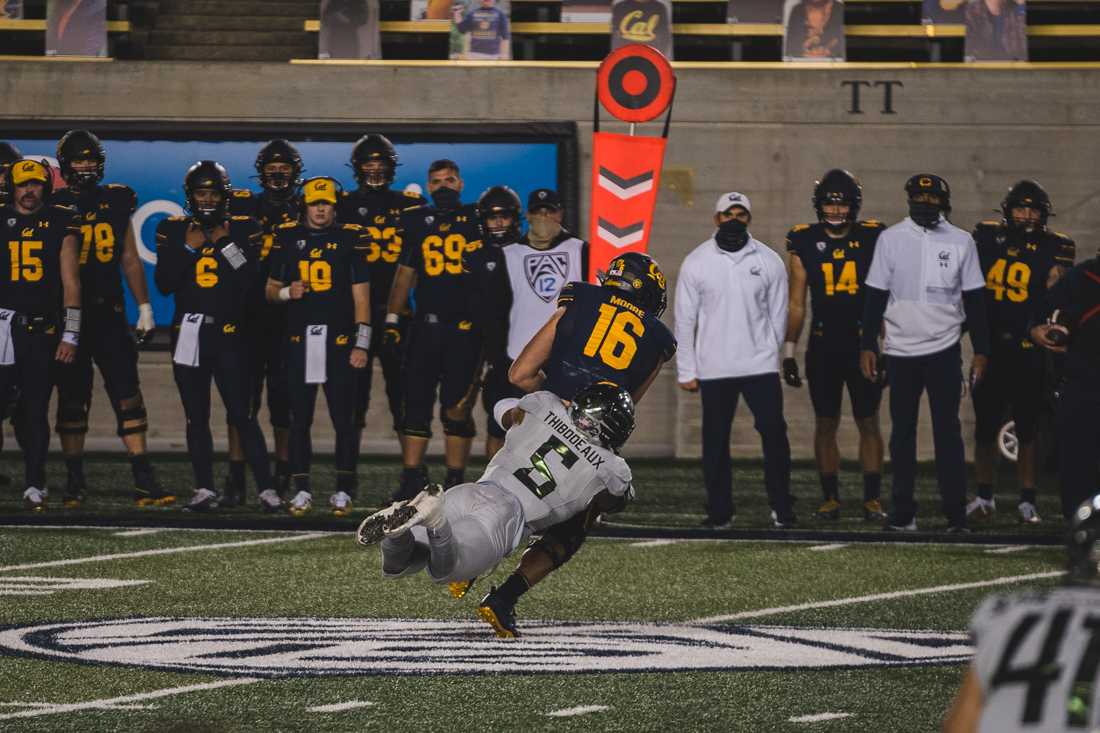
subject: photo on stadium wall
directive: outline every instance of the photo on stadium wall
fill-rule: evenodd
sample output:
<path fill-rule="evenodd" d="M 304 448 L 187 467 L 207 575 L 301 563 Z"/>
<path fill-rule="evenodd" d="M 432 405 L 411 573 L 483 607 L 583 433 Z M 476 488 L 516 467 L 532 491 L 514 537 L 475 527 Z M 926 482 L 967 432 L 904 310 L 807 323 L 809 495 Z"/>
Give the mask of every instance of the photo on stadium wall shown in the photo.
<path fill-rule="evenodd" d="M 844 27 L 844 0 L 785 0 L 784 11 L 784 51 L 783 56 L 785 61 L 843 61 L 846 57 L 846 41 Z"/>
<path fill-rule="evenodd" d="M 611 31 L 612 37 L 612 50 L 634 43 L 648 45 L 658 50 L 669 60 L 673 60 L 672 27 L 672 9 L 671 0 L 615 0 L 612 5 Z"/>
<path fill-rule="evenodd" d="M 321 0 L 320 10 L 319 59 L 381 59 L 381 53 L 379 0 Z"/>
<path fill-rule="evenodd" d="M 254 165 L 259 148 L 270 139 L 287 138 L 303 157 L 305 176 L 331 175 L 350 191 L 356 186 L 349 162 L 353 143 L 366 132 L 384 133 L 396 146 L 400 161 L 393 188 L 424 191 L 429 163 L 442 157 L 456 161 L 464 181 L 463 202 L 474 202 L 490 185 L 507 184 L 525 201 L 531 191 L 543 187 L 559 190 L 566 205 L 566 225 L 576 230 L 578 187 L 577 132 L 574 123 L 526 124 L 522 125 L 494 124 L 389 125 L 381 126 L 288 125 L 284 126 L 206 125 L 143 122 L 98 124 L 86 121 L 52 122 L 0 127 L 0 139 L 16 144 L 25 157 L 48 161 L 54 168 L 55 185 L 63 187 L 56 161 L 56 141 L 67 129 L 86 128 L 100 136 L 107 157 L 104 183 L 122 183 L 136 190 L 139 204 L 133 218 L 139 253 L 145 264 L 157 324 L 170 323 L 173 303 L 152 286 L 156 255 L 155 230 L 164 217 L 186 214 L 182 179 L 191 163 L 210 158 L 226 166 L 234 188 L 259 189 Z M 127 314 L 131 324 L 136 318 L 136 305 L 127 289 Z"/>

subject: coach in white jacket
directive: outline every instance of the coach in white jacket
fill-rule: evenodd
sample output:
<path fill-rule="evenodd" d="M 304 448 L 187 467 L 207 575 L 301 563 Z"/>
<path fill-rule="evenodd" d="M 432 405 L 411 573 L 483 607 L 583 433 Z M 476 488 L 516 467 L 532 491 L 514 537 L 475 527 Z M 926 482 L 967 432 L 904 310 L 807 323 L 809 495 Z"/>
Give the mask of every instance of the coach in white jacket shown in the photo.
<path fill-rule="evenodd" d="M 785 333 L 788 301 L 787 273 L 782 259 L 768 246 L 750 236 L 747 227 L 751 220 L 751 203 L 745 195 L 733 191 L 718 198 L 714 218 L 717 232 L 688 255 L 680 270 L 675 299 L 675 333 L 678 343 L 677 362 L 679 387 L 690 392 L 701 391 L 703 414 L 703 457 L 705 486 L 707 495 L 705 528 L 725 529 L 731 525 L 735 512 L 732 497 L 732 473 L 729 446 L 732 422 L 740 395 L 744 397 L 761 437 L 765 464 L 764 479 L 774 524 L 778 527 L 792 526 L 795 520 L 790 492 L 790 449 L 783 412 L 783 397 L 779 377 L 779 356 Z"/>

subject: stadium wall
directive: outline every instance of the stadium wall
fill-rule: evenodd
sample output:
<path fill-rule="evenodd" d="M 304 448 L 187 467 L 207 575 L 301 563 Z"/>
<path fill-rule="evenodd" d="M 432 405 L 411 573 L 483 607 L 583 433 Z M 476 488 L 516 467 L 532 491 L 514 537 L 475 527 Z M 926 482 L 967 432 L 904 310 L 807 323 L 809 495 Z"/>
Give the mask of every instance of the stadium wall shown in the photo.
<path fill-rule="evenodd" d="M 1006 188 L 1021 177 L 1037 177 L 1051 193 L 1058 215 L 1052 225 L 1078 240 L 1078 259 L 1094 255 L 1100 226 L 1100 183 L 1096 176 L 1100 147 L 1100 69 L 1081 65 L 836 65 L 817 68 L 763 64 L 678 68 L 678 87 L 651 248 L 674 283 L 681 259 L 711 232 L 712 203 L 722 191 L 741 190 L 753 199 L 753 234 L 782 252 L 785 230 L 814 216 L 809 199 L 814 179 L 831 166 L 857 172 L 864 184 L 864 215 L 892 223 L 905 215 L 902 182 L 914 172 L 931 171 L 947 177 L 954 191 L 952 220 L 964 228 L 992 215 Z M 143 63 L 94 63 L 0 62 L 0 126 L 45 119 L 94 123 L 101 120 L 333 123 L 359 123 L 366 130 L 389 123 L 576 122 L 580 146 L 581 232 L 586 232 L 594 65 L 512 66 L 397 63 L 391 65 Z M 698 398 L 676 389 L 674 368 L 667 368 L 644 402 L 630 454 L 696 457 L 701 449 Z M 183 449 L 184 424 L 166 354 L 142 357 L 142 372 L 156 447 Z M 806 388 L 784 391 L 794 456 L 812 456 L 812 416 Z M 396 452 L 383 405 L 380 373 L 375 379 L 367 451 Z M 118 448 L 110 411 L 97 391 L 93 431 L 96 447 Z M 758 456 L 759 443 L 743 406 L 732 438 L 735 455 Z M 842 429 L 842 453 L 855 456 L 855 431 L 847 418 Z M 331 427 L 320 412 L 316 424 L 319 445 L 331 445 Z M 920 442 L 921 457 L 932 456 L 927 414 Z M 964 399 L 964 432 L 971 433 L 972 413 Z M 658 124 L 641 126 L 639 134 L 659 134 Z M 602 129 L 619 129 L 605 117 Z"/>

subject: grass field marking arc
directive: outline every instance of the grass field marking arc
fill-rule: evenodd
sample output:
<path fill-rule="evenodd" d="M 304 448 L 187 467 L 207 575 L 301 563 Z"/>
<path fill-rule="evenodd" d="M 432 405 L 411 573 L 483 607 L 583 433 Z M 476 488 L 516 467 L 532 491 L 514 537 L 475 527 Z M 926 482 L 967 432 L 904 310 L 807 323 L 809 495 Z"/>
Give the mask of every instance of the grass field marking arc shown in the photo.
<path fill-rule="evenodd" d="M 788 722 L 795 723 L 810 723 L 837 720 L 852 717 L 851 713 L 822 713 L 789 718 Z"/>
<path fill-rule="evenodd" d="M 996 586 L 1056 577 L 1064 575 L 1064 571 L 1049 571 L 1040 573 L 1012 576 L 1005 576 L 988 580 L 937 586 L 881 593 L 793 605 L 747 611 L 686 621 L 685 624 L 700 625 L 731 622 L 802 611 L 836 607 L 854 604 L 896 599 L 922 595 Z"/>
<path fill-rule="evenodd" d="M 610 706 L 598 705 L 587 705 L 557 710 L 546 714 L 547 717 L 571 717 L 609 710 Z"/>
<path fill-rule="evenodd" d="M 325 533 L 310 533 L 298 535 L 222 543 L 218 543 L 127 552 L 50 561 L 4 566 L 0 566 L 0 572 L 8 572 L 40 568 L 68 566 L 89 563 L 191 552 L 239 547 L 244 547 L 313 539 L 331 536 Z"/>
<path fill-rule="evenodd" d="M 376 703 L 369 701 L 352 700 L 346 702 L 331 704 L 315 706 L 307 708 L 307 712 L 320 713 L 332 713 L 374 706 Z"/>
<path fill-rule="evenodd" d="M 107 699 L 95 700 L 70 704 L 59 704 L 46 707 L 38 707 L 13 713 L 0 714 L 0 720 L 5 720 L 55 714 L 78 712 L 91 709 L 111 709 L 117 706 L 193 692 L 250 684 L 262 681 L 258 678 L 244 677 L 172 688 L 168 688 Z"/>

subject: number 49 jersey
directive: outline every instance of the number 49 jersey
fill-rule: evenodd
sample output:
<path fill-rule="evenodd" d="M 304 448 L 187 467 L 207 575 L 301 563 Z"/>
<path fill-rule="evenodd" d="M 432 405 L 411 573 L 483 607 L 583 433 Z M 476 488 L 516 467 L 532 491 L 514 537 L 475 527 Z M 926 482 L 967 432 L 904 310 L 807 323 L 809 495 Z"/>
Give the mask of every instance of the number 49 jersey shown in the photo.
<path fill-rule="evenodd" d="M 512 427 L 507 433 L 504 447 L 493 458 L 479 481 L 493 483 L 515 494 L 523 506 L 526 524 L 534 533 L 572 517 L 586 508 L 595 496 L 606 490 L 614 496 L 621 496 L 629 491 L 632 478 L 630 469 L 625 460 L 611 451 L 591 442 L 574 428 L 562 400 L 550 391 L 540 391 L 524 396 L 517 406 L 526 413 L 521 423 Z"/>
<path fill-rule="evenodd" d="M 566 309 L 557 326 L 549 359 L 543 368 L 546 374 L 544 388 L 566 399 L 571 399 L 578 391 L 597 381 L 612 381 L 633 394 L 660 364 L 672 358 L 676 351 L 676 340 L 667 327 L 656 316 L 645 312 L 612 289 L 579 282 L 573 282 L 563 286 L 557 303 Z"/>
<path fill-rule="evenodd" d="M 976 611 L 971 624 L 976 643 L 974 662 L 984 701 L 979 730 L 983 732 L 1093 730 L 1100 724 L 1100 701 L 1098 697 L 1100 674 L 1100 590 L 1064 587 L 1045 592 L 1018 593 L 989 597 Z"/>
<path fill-rule="evenodd" d="M 828 347 L 834 350 L 858 349 L 864 302 L 864 283 L 872 261 L 877 241 L 884 227 L 879 221 L 869 220 L 855 222 L 847 236 L 836 240 L 828 235 L 823 224 L 807 224 L 794 226 L 787 235 L 786 246 L 791 255 L 797 255 L 805 271 L 810 292 L 812 313 L 810 337 L 811 346 Z"/>

